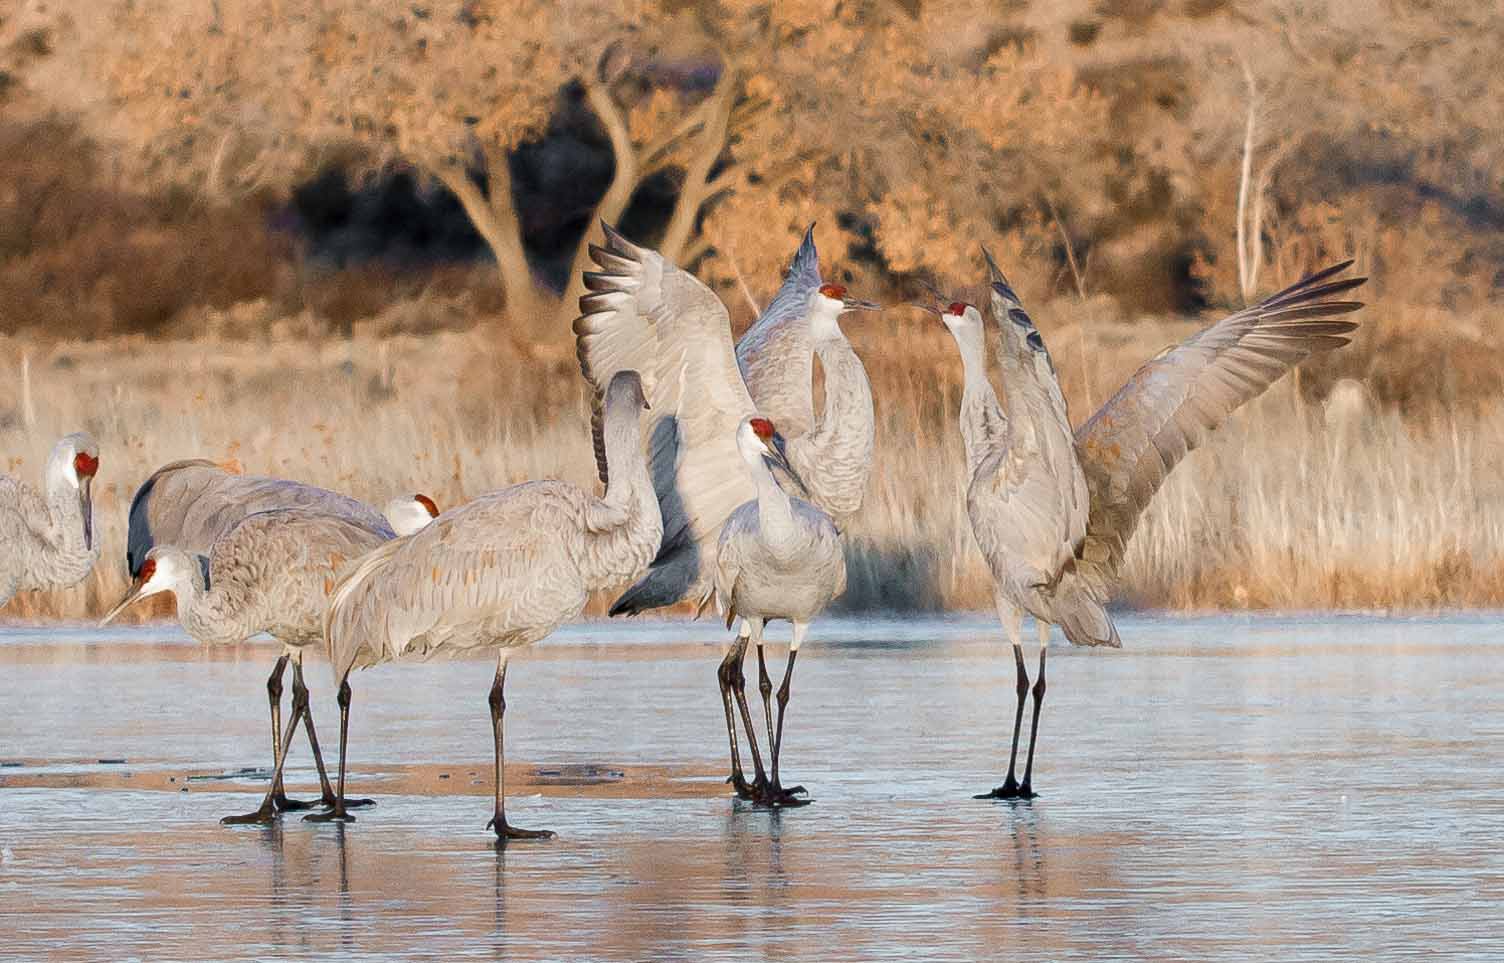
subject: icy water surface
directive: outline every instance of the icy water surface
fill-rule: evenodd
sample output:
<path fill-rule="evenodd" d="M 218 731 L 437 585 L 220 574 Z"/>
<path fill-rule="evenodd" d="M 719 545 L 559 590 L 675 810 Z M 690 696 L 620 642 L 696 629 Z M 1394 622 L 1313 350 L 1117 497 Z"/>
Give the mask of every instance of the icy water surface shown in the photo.
<path fill-rule="evenodd" d="M 599 624 L 576 627 L 514 660 L 508 678 L 508 761 L 547 771 L 584 763 L 623 775 L 611 791 L 515 788 L 507 812 L 515 824 L 556 829 L 559 839 L 496 850 L 489 834 L 489 662 L 394 666 L 355 674 L 351 740 L 354 788 L 380 799 L 348 826 L 309 824 L 289 815 L 275 828 L 220 828 L 217 817 L 252 808 L 265 782 L 188 781 L 188 775 L 267 765 L 264 679 L 277 650 L 262 644 L 207 652 L 169 632 L 0 629 L 0 956 L 177 959 L 369 958 L 959 960 L 982 959 L 1504 959 L 1504 618 L 1123 619 L 1124 652 L 1052 649 L 1034 802 L 997 804 L 969 798 L 999 781 L 1012 714 L 1013 665 L 990 622 L 825 622 L 797 664 L 784 758 L 786 781 L 809 785 L 815 804 L 775 814 L 746 808 L 723 795 L 723 727 L 713 679 L 721 635 L 708 625 Z M 327 668 L 315 660 L 308 675 L 326 744 L 337 736 Z M 305 787 L 312 770 L 300 742 L 295 782 Z"/>

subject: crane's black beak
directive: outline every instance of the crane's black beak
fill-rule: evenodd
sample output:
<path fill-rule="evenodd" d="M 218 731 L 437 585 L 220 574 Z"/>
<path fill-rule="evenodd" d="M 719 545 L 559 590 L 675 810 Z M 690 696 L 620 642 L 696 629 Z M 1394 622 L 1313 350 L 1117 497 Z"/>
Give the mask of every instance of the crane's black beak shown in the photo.
<path fill-rule="evenodd" d="M 79 494 L 83 525 L 83 536 L 86 551 L 92 551 L 93 535 L 92 506 L 92 476 L 84 475 L 79 480 Z"/>
<path fill-rule="evenodd" d="M 147 579 L 138 575 L 133 581 L 124 596 L 98 623 L 100 627 L 107 625 L 121 612 L 132 604 L 142 595 Z"/>
<path fill-rule="evenodd" d="M 804 492 L 808 492 L 808 487 L 798 473 L 792 466 L 788 460 L 785 440 L 781 434 L 775 431 L 770 441 L 770 454 L 768 458 L 771 463 L 788 474 Z"/>
<path fill-rule="evenodd" d="M 847 296 L 842 299 L 843 307 L 843 311 L 881 311 L 883 306 L 875 302 L 855 298 Z"/>

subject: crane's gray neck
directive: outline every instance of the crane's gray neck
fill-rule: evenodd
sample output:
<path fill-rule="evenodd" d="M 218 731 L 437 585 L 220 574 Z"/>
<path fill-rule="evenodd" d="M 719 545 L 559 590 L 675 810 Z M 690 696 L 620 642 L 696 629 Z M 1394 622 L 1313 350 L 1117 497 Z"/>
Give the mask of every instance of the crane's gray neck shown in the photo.
<path fill-rule="evenodd" d="M 176 601 L 179 622 L 190 636 L 204 644 L 234 644 L 254 633 L 245 629 L 252 599 L 231 599 L 232 586 L 206 585 L 203 566 L 199 558 L 182 552 L 179 570 L 183 573 L 170 587 Z M 242 613 L 238 619 L 231 612 Z"/>
<path fill-rule="evenodd" d="M 639 406 L 633 403 L 616 405 L 607 409 L 603 429 L 603 440 L 609 481 L 605 495 L 587 509 L 583 571 L 592 587 L 605 587 L 617 584 L 640 573 L 656 552 L 662 531 L 661 514 L 644 449 Z"/>
<path fill-rule="evenodd" d="M 97 536 L 93 548 L 85 546 L 83 512 L 78 490 L 61 473 L 49 470 L 46 481 L 47 491 L 45 502 L 47 514 L 41 548 L 29 574 L 38 587 L 75 584 L 87 575 L 100 553 Z"/>
<path fill-rule="evenodd" d="M 984 333 L 980 328 L 968 328 L 953 332 L 963 361 L 963 392 L 960 417 L 960 427 L 968 463 L 968 477 L 974 477 L 979 466 L 1008 435 L 1009 422 L 986 373 Z"/>
<path fill-rule="evenodd" d="M 817 341 L 815 348 L 825 375 L 824 409 L 814 432 L 789 444 L 790 459 L 809 487 L 812 500 L 830 514 L 840 516 L 852 514 L 861 506 L 872 462 L 875 429 L 873 399 L 870 383 L 860 359 L 844 336 Z"/>
<path fill-rule="evenodd" d="M 792 557 L 799 549 L 791 497 L 777 482 L 770 468 L 762 458 L 758 457 L 748 465 L 753 478 L 757 493 L 759 526 L 759 537 L 771 554 L 781 560 Z"/>

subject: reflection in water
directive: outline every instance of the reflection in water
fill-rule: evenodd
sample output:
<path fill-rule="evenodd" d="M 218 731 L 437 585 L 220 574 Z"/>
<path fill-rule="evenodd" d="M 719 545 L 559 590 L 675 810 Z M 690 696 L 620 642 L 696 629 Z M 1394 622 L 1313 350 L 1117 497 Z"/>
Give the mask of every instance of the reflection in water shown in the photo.
<path fill-rule="evenodd" d="M 1503 628 L 1480 621 L 1125 620 L 1126 653 L 1055 652 L 1037 801 L 972 801 L 998 778 L 1013 667 L 985 622 L 967 636 L 948 623 L 926 643 L 861 647 L 851 623 L 833 627 L 846 644 L 813 648 L 802 689 L 812 708 L 785 750 L 817 797 L 809 808 L 767 813 L 720 795 L 513 796 L 508 808 L 559 830 L 559 839 L 498 847 L 484 825 L 486 797 L 446 794 L 489 755 L 472 710 L 443 697 L 474 665 L 412 667 L 357 719 L 350 743 L 356 776 L 390 766 L 446 759 L 454 776 L 433 795 L 388 795 L 354 824 L 308 825 L 293 815 L 270 827 L 219 827 L 215 818 L 259 793 L 133 791 L 124 773 L 113 790 L 0 788 L 0 920 L 11 955 L 264 959 L 354 957 L 677 959 L 1283 958 L 1504 957 L 1494 916 L 1504 877 L 1504 776 L 1496 763 L 1504 721 Z M 255 763 L 264 721 L 254 694 L 262 659 L 219 660 L 143 659 L 49 656 L 45 639 L 0 642 L 0 704 L 9 710 L 0 759 L 53 761 L 121 756 L 130 770 Z M 516 741 L 539 765 L 693 764 L 720 771 L 720 706 L 703 673 L 709 640 L 653 646 L 541 647 Z M 653 700 L 627 699 L 650 673 L 658 690 Z M 190 694 L 180 706 L 162 706 L 161 685 Z M 106 674 L 113 699 L 96 705 Z"/>

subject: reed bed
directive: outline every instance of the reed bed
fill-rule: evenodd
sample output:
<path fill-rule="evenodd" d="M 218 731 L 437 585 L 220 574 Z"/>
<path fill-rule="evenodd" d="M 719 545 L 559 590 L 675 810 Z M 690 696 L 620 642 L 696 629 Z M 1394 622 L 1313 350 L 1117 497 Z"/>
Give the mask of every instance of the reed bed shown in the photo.
<path fill-rule="evenodd" d="M 71 590 L 19 596 L 0 613 L 8 621 L 96 617 L 123 592 L 126 515 L 133 490 L 159 463 L 196 455 L 331 487 L 377 503 L 397 493 L 422 490 L 446 506 L 520 480 L 547 476 L 595 485 L 586 400 L 570 343 L 522 344 L 489 326 L 425 335 L 391 335 L 358 326 L 351 337 L 306 336 L 284 330 L 262 340 L 34 342 L 0 338 L 0 467 L 35 484 L 50 447 L 64 433 L 84 427 L 101 441 L 102 465 L 96 489 L 96 528 L 105 552 L 90 579 Z M 1286 382 L 1243 412 L 1177 470 L 1152 505 L 1131 545 L 1121 596 L 1126 605 L 1168 608 L 1419 608 L 1504 604 L 1504 413 L 1486 406 L 1407 417 L 1379 408 L 1359 389 L 1334 409 L 1307 402 Z M 862 514 L 848 525 L 849 591 L 841 604 L 848 610 L 916 611 L 987 608 L 992 594 L 965 515 L 961 447 L 954 421 L 959 401 L 959 364 L 939 325 L 898 318 L 853 327 L 853 339 L 868 362 L 878 401 L 879 460 Z M 1074 409 L 1082 415 L 1146 357 L 1183 334 L 1189 325 L 1137 325 L 1094 333 L 1066 328 L 1049 335 Z M 1092 383 L 1083 379 L 1077 359 L 1090 360 Z M 593 601 L 591 614 L 604 612 L 605 597 Z"/>

